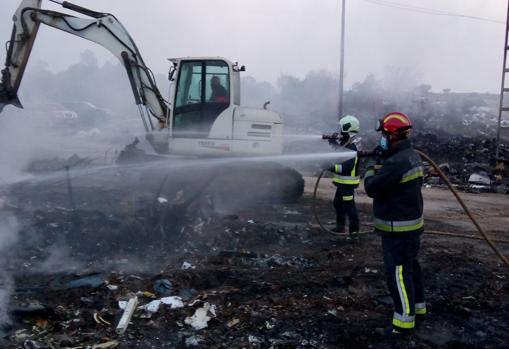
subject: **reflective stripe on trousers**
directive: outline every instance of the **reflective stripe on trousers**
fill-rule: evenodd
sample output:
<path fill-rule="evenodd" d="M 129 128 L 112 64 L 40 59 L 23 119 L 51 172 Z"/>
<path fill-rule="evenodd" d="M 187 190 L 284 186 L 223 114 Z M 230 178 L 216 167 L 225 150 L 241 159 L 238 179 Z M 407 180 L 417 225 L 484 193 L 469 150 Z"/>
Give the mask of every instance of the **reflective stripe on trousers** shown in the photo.
<path fill-rule="evenodd" d="M 402 221 L 386 221 L 376 218 L 374 220 L 374 227 L 379 230 L 386 232 L 401 232 L 414 231 L 419 229 L 423 227 L 424 223 L 423 217 L 414 220 Z"/>
<path fill-rule="evenodd" d="M 392 325 L 400 328 L 407 329 L 411 329 L 415 327 L 415 318 L 414 316 L 410 316 L 402 315 L 394 312 L 393 317 Z"/>
<path fill-rule="evenodd" d="M 427 313 L 427 309 L 426 304 L 425 302 L 421 303 L 416 303 L 415 306 L 415 314 L 420 315 L 425 315 Z"/>
<path fill-rule="evenodd" d="M 414 328 L 415 324 L 415 317 L 410 314 L 410 309 L 408 296 L 404 282 L 403 275 L 403 265 L 397 265 L 395 269 L 395 275 L 396 283 L 398 290 L 402 308 L 402 314 L 394 313 L 393 318 L 393 325 L 401 328 L 408 329 Z"/>

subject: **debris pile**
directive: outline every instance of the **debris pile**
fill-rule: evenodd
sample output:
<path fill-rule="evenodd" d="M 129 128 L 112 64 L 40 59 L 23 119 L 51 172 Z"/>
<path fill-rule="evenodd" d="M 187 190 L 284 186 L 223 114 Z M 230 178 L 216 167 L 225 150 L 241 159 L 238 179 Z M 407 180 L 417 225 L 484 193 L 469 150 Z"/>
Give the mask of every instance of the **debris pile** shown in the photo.
<path fill-rule="evenodd" d="M 509 177 L 506 172 L 503 165 L 497 165 L 495 157 L 496 149 L 496 139 L 474 138 L 459 136 L 451 136 L 443 137 L 436 134 L 424 133 L 419 133 L 413 138 L 413 142 L 416 147 L 430 156 L 440 167 L 444 173 L 448 176 L 452 183 L 457 184 L 461 189 L 469 191 L 492 191 L 502 193 L 509 193 Z M 429 169 L 427 183 L 430 185 L 440 184 L 442 182 L 430 167 Z M 502 147 L 500 157 L 506 159 L 509 153 L 506 147 Z"/>
<path fill-rule="evenodd" d="M 374 336 L 374 329 L 389 321 L 391 306 L 382 271 L 378 239 L 366 235 L 356 243 L 349 243 L 325 235 L 313 225 L 309 196 L 294 204 L 269 204 L 241 207 L 227 213 L 217 211 L 205 204 L 208 194 L 184 208 L 173 205 L 175 199 L 169 192 L 157 190 L 137 193 L 133 201 L 132 185 L 105 190 L 100 181 L 94 189 L 75 180 L 73 186 L 77 209 L 70 209 L 65 187 L 60 192 L 46 182 L 14 188 L 4 196 L 5 206 L 20 221 L 20 248 L 12 252 L 6 268 L 15 280 L 8 307 L 12 323 L 3 327 L 1 348 L 160 348 L 164 347 L 229 348 L 316 348 L 365 347 L 392 348 L 392 344 Z M 428 319 L 412 338 L 404 340 L 404 345 L 425 348 L 460 346 L 481 346 L 502 347 L 509 339 L 505 330 L 509 322 L 507 304 L 499 301 L 507 298 L 509 274 L 494 262 L 481 261 L 473 254 L 464 254 L 472 245 L 462 243 L 445 253 L 440 243 L 433 239 L 423 251 L 423 266 L 426 272 L 431 309 Z M 332 219 L 333 212 L 330 201 L 319 201 L 318 209 L 325 219 Z M 370 221 L 371 213 L 368 206 L 360 205 L 361 220 Z M 154 212 L 177 216 L 163 222 Z M 140 205 L 145 197 L 151 198 L 147 207 Z M 440 224 L 430 222 L 430 229 L 440 229 Z"/>

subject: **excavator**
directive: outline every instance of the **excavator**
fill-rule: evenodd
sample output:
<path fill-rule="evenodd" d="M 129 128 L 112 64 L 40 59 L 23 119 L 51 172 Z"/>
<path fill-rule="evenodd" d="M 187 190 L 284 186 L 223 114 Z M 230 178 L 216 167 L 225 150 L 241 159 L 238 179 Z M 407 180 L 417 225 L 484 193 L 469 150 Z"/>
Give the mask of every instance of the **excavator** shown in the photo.
<path fill-rule="evenodd" d="M 153 73 L 146 65 L 132 37 L 118 19 L 112 14 L 94 11 L 66 1 L 48 0 L 66 9 L 85 16 L 85 18 L 41 8 L 42 0 L 22 0 L 13 17 L 13 29 L 7 47 L 5 66 L 1 72 L 0 93 L 0 112 L 8 104 L 23 108 L 17 95 L 40 25 L 45 25 L 94 42 L 110 51 L 124 65 L 145 132 L 144 144 L 150 144 L 142 152 L 167 157 L 171 162 L 171 156 L 186 156 L 192 158 L 264 156 L 281 154 L 283 150 L 283 123 L 279 113 L 265 109 L 254 109 L 241 106 L 240 83 L 240 73 L 245 71 L 245 67 L 221 57 L 190 57 L 169 59 L 169 71 L 170 91 L 168 99 L 164 98 L 157 87 Z M 304 184 L 302 177 L 296 170 L 272 162 L 265 163 L 262 170 L 256 172 L 260 166 L 249 165 L 250 181 L 257 179 L 257 184 L 267 187 L 269 192 L 279 192 L 285 202 L 294 201 L 302 195 Z M 137 141 L 120 153 L 119 160 L 128 161 L 133 150 L 137 150 Z M 239 169 L 235 167 L 222 173 L 232 173 Z"/>

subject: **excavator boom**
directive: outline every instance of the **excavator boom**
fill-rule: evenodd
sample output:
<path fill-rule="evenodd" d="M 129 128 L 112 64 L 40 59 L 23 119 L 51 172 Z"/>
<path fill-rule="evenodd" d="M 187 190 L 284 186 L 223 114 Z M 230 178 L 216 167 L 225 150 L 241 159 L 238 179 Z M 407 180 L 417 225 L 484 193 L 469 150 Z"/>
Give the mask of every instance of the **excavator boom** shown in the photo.
<path fill-rule="evenodd" d="M 113 15 L 94 11 L 75 5 L 66 1 L 53 1 L 65 8 L 85 15 L 92 18 L 80 18 L 59 12 L 41 9 L 41 0 L 23 0 L 17 10 L 13 18 L 14 23 L 11 36 L 7 46 L 7 54 L 4 68 L 1 72 L 0 93 L 0 113 L 6 105 L 10 104 L 21 107 L 17 94 L 40 24 L 46 25 L 69 33 L 97 43 L 110 51 L 125 67 L 146 132 L 167 128 L 168 110 L 168 105 L 157 88 L 153 74 L 145 64 L 135 43 L 125 28 Z M 154 125 L 154 119 L 158 126 Z"/>

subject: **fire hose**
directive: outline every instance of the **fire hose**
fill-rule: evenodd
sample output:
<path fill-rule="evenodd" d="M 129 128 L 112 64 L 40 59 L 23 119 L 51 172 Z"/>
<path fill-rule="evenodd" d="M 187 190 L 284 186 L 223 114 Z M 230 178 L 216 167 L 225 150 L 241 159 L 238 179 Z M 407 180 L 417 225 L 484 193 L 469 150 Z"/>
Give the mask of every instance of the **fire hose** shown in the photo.
<path fill-rule="evenodd" d="M 459 195 L 457 191 L 452 185 L 448 178 L 434 161 L 426 154 L 418 150 L 416 150 L 419 155 L 431 165 L 446 184 L 461 206 L 466 214 L 473 223 L 483 238 L 467 235 L 433 231 L 426 232 L 427 234 L 448 236 L 458 238 L 469 238 L 485 240 L 493 251 L 506 266 L 509 267 L 509 261 L 502 253 L 495 244 L 493 239 L 492 239 L 486 234 Z M 325 232 L 338 236 L 348 236 L 348 233 L 336 233 L 325 227 L 320 220 L 319 217 L 316 206 L 317 198 L 317 193 L 320 181 L 327 169 L 323 169 L 317 178 L 314 188 L 312 202 L 312 208 L 315 219 L 320 227 Z M 507 240 L 500 240 L 497 242 L 509 243 Z M 361 234 L 371 233 L 369 232 L 361 232 Z"/>

